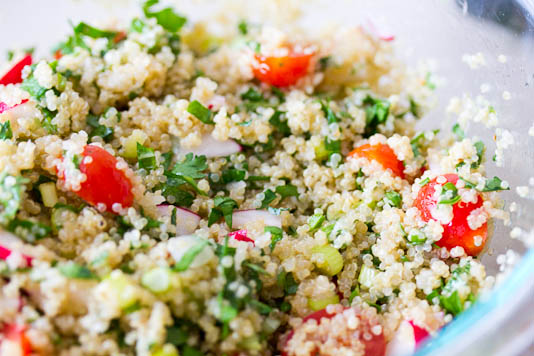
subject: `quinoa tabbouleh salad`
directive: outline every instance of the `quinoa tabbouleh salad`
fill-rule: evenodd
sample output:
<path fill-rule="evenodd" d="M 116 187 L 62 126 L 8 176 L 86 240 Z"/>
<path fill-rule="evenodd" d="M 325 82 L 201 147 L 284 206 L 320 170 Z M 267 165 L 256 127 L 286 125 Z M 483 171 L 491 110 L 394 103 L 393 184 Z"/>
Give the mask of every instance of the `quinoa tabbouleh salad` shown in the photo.
<path fill-rule="evenodd" d="M 495 192 L 509 188 L 505 181 L 484 176 L 484 143 L 465 137 L 461 126 L 455 125 L 452 135 L 415 131 L 415 124 L 433 104 L 433 75 L 410 69 L 395 57 L 390 37 L 376 32 L 374 27 L 337 28 L 318 37 L 295 31 L 291 33 L 243 21 L 232 25 L 227 35 L 210 34 L 202 23 L 191 24 L 171 8 L 161 8 L 156 0 L 145 1 L 142 14 L 127 26 L 95 27 L 83 22 L 43 60 L 23 51 L 13 52 L 0 83 L 0 331 L 0 355 L 149 355 L 153 356 L 242 355 L 341 355 L 390 356 L 413 352 L 420 341 L 434 334 L 495 284 L 478 258 L 488 240 L 488 219 L 507 219 Z"/>

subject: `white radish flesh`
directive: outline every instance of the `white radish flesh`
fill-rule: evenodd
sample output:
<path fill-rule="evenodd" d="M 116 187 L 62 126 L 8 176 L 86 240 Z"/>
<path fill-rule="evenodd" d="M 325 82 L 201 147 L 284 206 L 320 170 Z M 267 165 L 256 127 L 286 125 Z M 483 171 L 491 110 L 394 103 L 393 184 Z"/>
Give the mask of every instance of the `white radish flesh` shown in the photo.
<path fill-rule="evenodd" d="M 248 223 L 252 222 L 263 221 L 265 226 L 273 226 L 281 228 L 282 226 L 282 222 L 280 216 L 272 214 L 266 210 L 250 210 L 242 210 L 234 211 L 232 217 L 232 229 L 240 229 L 245 227 Z"/>
<path fill-rule="evenodd" d="M 188 235 L 194 232 L 197 228 L 199 224 L 201 217 L 197 214 L 187 209 L 166 204 L 162 204 L 157 207 L 159 212 L 162 217 L 166 216 L 171 217 L 175 208 L 176 210 L 176 236 L 184 235 Z"/>
<path fill-rule="evenodd" d="M 224 141 L 217 140 L 210 134 L 206 134 L 202 136 L 201 145 L 191 148 L 187 148 L 181 147 L 179 151 L 186 153 L 192 153 L 195 155 L 203 155 L 208 158 L 219 157 L 223 157 L 228 156 L 232 154 L 241 152 L 242 148 L 238 143 L 233 140 L 229 139 Z"/>

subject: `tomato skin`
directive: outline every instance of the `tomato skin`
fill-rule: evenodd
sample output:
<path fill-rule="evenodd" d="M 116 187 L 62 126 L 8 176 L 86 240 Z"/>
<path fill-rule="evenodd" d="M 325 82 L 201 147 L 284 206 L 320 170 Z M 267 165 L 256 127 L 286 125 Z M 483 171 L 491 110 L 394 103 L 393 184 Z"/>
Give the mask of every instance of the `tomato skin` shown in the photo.
<path fill-rule="evenodd" d="M 366 158 L 370 160 L 373 160 L 381 164 L 384 169 L 390 169 L 393 174 L 403 179 L 405 178 L 404 171 L 404 164 L 398 159 L 393 150 L 386 144 L 379 143 L 374 145 L 369 144 L 365 144 L 356 148 L 348 154 L 349 157 L 356 156 Z"/>
<path fill-rule="evenodd" d="M 364 344 L 365 348 L 365 352 L 364 356 L 384 356 L 386 351 L 386 341 L 383 333 L 377 335 L 372 334 L 372 338 L 370 340 L 366 340 L 362 335 L 359 340 Z M 326 308 L 312 313 L 302 319 L 302 324 L 310 320 L 315 320 L 319 324 L 323 318 L 329 319 L 334 317 L 336 313 L 331 314 L 327 313 Z M 284 347 L 285 347 L 294 334 L 294 330 L 291 330 L 288 334 L 284 343 Z M 287 352 L 284 350 L 281 352 L 281 356 L 289 356 Z M 350 309 L 350 307 L 346 307 L 345 309 Z M 361 318 L 359 319 L 365 323 Z"/>
<path fill-rule="evenodd" d="M 487 222 L 475 230 L 471 230 L 466 219 L 474 209 L 480 208 L 483 204 L 483 199 L 478 195 L 476 203 L 469 203 L 459 202 L 453 205 L 453 218 L 450 223 L 443 225 L 444 231 L 441 239 L 435 243 L 439 246 L 450 249 L 460 245 L 469 256 L 476 256 L 483 250 L 485 242 L 487 238 Z M 420 189 L 417 197 L 414 203 L 415 207 L 420 211 L 422 219 L 425 221 L 432 219 L 431 211 L 437 203 L 434 197 L 435 185 L 438 184 L 435 178 Z M 444 174 L 445 179 L 455 185 L 459 177 L 455 174 Z M 474 240 L 475 236 L 482 236 L 482 242 L 480 246 L 476 246 Z"/>
<path fill-rule="evenodd" d="M 264 56 L 255 54 L 252 69 L 255 77 L 262 82 L 268 84 L 279 87 L 286 87 L 294 84 L 308 72 L 313 54 L 294 53 L 292 52 L 285 56 Z"/>
<path fill-rule="evenodd" d="M 25 66 L 32 64 L 32 56 L 29 54 L 24 57 L 18 62 L 6 73 L 4 75 L 0 80 L 0 85 L 16 84 L 22 82 L 22 71 Z"/>
<path fill-rule="evenodd" d="M 107 212 L 113 212 L 112 207 L 113 203 L 120 203 L 123 208 L 132 206 L 133 202 L 132 184 L 123 171 L 116 169 L 117 159 L 103 148 L 93 145 L 87 145 L 84 149 L 81 162 L 79 168 L 87 177 L 86 181 L 82 183 L 79 191 L 75 192 L 79 197 L 91 204 L 96 206 L 100 203 L 105 203 Z M 85 163 L 85 157 L 92 157 L 91 163 Z"/>
<path fill-rule="evenodd" d="M 17 346 L 18 355 L 10 355 L 13 356 L 28 356 L 32 353 L 32 349 L 31 344 L 25 334 L 26 326 L 24 326 L 13 324 L 9 324 L 4 327 L 2 331 L 5 336 L 5 340 Z M 0 340 L 0 355 L 2 352 L 2 345 Z M 9 347 L 9 351 L 13 351 L 13 349 Z"/>

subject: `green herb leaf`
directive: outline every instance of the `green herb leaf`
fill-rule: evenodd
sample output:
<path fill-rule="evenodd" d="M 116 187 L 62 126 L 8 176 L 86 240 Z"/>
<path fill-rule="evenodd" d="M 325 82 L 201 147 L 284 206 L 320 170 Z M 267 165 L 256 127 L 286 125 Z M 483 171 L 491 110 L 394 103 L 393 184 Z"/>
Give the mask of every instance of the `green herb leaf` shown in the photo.
<path fill-rule="evenodd" d="M 199 239 L 199 242 L 188 250 L 182 257 L 180 260 L 173 268 L 174 271 L 181 272 L 186 271 L 190 266 L 194 260 L 203 250 L 207 245 L 209 241 L 205 240 Z"/>
<path fill-rule="evenodd" d="M 430 180 L 428 177 L 424 179 L 419 182 L 420 187 L 421 186 L 424 186 L 430 182 Z"/>
<path fill-rule="evenodd" d="M 114 39 L 117 34 L 117 32 L 102 30 L 98 29 L 83 22 L 80 22 L 75 28 L 74 26 L 74 31 L 76 34 L 80 34 L 93 38 L 100 38 L 105 37 L 103 38 Z"/>
<path fill-rule="evenodd" d="M 139 168 L 147 170 L 149 172 L 157 167 L 157 164 L 155 154 L 153 149 L 146 147 L 142 145 L 137 142 L 137 156 L 139 167 Z"/>
<path fill-rule="evenodd" d="M 338 118 L 330 107 L 328 100 L 326 103 L 322 101 L 320 102 L 321 106 L 321 110 L 323 111 L 323 113 L 329 125 L 330 124 L 339 122 L 339 118 Z"/>
<path fill-rule="evenodd" d="M 233 182 L 236 182 L 244 180 L 246 175 L 246 171 L 233 168 L 231 168 L 223 171 L 221 177 L 223 183 L 225 184 Z"/>
<path fill-rule="evenodd" d="M 89 114 L 86 121 L 88 125 L 92 128 L 91 132 L 89 134 L 89 138 L 91 138 L 95 136 L 99 136 L 103 138 L 105 142 L 110 142 L 113 138 L 114 131 L 113 129 L 99 123 L 99 119 L 96 116 Z"/>
<path fill-rule="evenodd" d="M 273 251 L 278 241 L 280 241 L 283 237 L 283 231 L 281 228 L 274 226 L 265 226 L 264 228 L 264 232 L 269 232 L 271 235 L 271 240 L 270 247 L 271 251 Z"/>
<path fill-rule="evenodd" d="M 276 187 L 275 192 L 279 194 L 281 196 L 281 200 L 286 199 L 284 198 L 294 196 L 297 197 L 299 196 L 298 190 L 296 186 L 290 184 L 286 184 L 286 185 Z"/>
<path fill-rule="evenodd" d="M 452 131 L 455 136 L 457 141 L 460 141 L 464 139 L 465 138 L 465 134 L 463 130 L 459 124 L 457 123 L 453 125 L 452 130 Z"/>
<path fill-rule="evenodd" d="M 158 24 L 166 30 L 170 32 L 176 32 L 180 30 L 183 26 L 186 23 L 187 19 L 175 13 L 172 8 L 165 8 L 159 11 L 151 11 L 151 7 L 159 3 L 159 0 L 146 0 L 143 6 L 143 11 L 146 17 L 149 18 L 153 17 L 156 18 Z"/>
<path fill-rule="evenodd" d="M 141 33 L 145 27 L 146 25 L 142 20 L 138 18 L 134 18 L 131 23 L 130 27 L 131 31 Z"/>
<path fill-rule="evenodd" d="M 6 122 L 2 123 L 0 123 L 0 139 L 3 140 L 12 139 L 13 135 L 11 127 L 10 122 L 8 119 Z"/>
<path fill-rule="evenodd" d="M 211 211 L 208 220 L 208 226 L 210 226 L 217 221 L 223 216 L 228 227 L 231 228 L 232 226 L 232 218 L 233 210 L 237 208 L 238 206 L 237 202 L 229 197 L 219 196 L 214 197 L 214 206 Z"/>
<path fill-rule="evenodd" d="M 471 166 L 471 168 L 475 169 L 479 167 L 482 162 L 484 155 L 485 150 L 485 146 L 483 142 L 482 141 L 478 141 L 474 143 L 475 148 L 477 153 L 477 157 L 478 157 L 477 161 L 472 163 Z"/>
<path fill-rule="evenodd" d="M 400 208 L 402 204 L 402 198 L 398 192 L 392 191 L 390 191 L 385 193 L 385 197 L 384 199 L 390 206 Z"/>
<path fill-rule="evenodd" d="M 366 126 L 364 134 L 364 137 L 368 137 L 376 133 L 379 125 L 385 123 L 389 114 L 390 105 L 389 101 L 377 98 L 373 98 L 369 94 L 363 101 L 366 113 Z"/>
<path fill-rule="evenodd" d="M 450 313 L 455 316 L 461 313 L 464 309 L 463 304 L 459 296 L 458 291 L 455 290 L 450 296 L 445 296 L 441 295 L 439 298 L 442 307 Z"/>
<path fill-rule="evenodd" d="M 40 239 L 50 235 L 51 231 L 50 227 L 44 224 L 37 222 L 26 220 L 12 219 L 7 226 L 7 230 L 22 238 L 28 242 L 33 242 Z"/>
<path fill-rule="evenodd" d="M 255 299 L 251 299 L 249 302 L 249 304 L 261 314 L 263 315 L 267 315 L 272 312 L 273 309 L 269 306 L 266 304 L 259 301 Z"/>
<path fill-rule="evenodd" d="M 247 91 L 241 94 L 241 99 L 250 101 L 255 102 L 265 101 L 266 100 L 262 93 L 258 92 L 254 88 L 250 87 Z"/>
<path fill-rule="evenodd" d="M 276 128 L 278 132 L 280 132 L 283 136 L 287 136 L 291 134 L 291 131 L 288 125 L 287 120 L 282 120 L 282 117 L 284 117 L 284 112 L 276 110 L 269 120 L 269 123 Z"/>
<path fill-rule="evenodd" d="M 68 278 L 77 279 L 93 279 L 97 277 L 85 266 L 83 266 L 71 261 L 65 263 L 58 266 L 58 269 L 61 274 Z"/>
<path fill-rule="evenodd" d="M 272 190 L 268 189 L 265 191 L 264 192 L 264 196 L 265 196 L 263 200 L 260 208 L 263 209 L 267 207 L 268 207 L 269 204 L 276 199 L 276 195 Z"/>
<path fill-rule="evenodd" d="M 248 25 L 246 21 L 245 20 L 241 20 L 238 24 L 238 29 L 240 34 L 245 35 L 247 35 L 248 31 Z"/>
<path fill-rule="evenodd" d="M 458 191 L 456 187 L 453 183 L 449 182 L 447 182 L 442 186 L 442 190 L 440 198 L 438 202 L 438 204 L 445 204 L 452 205 L 457 203 L 462 198 L 458 195 Z"/>
<path fill-rule="evenodd" d="M 6 171 L 0 173 L 0 203 L 3 208 L 0 214 L 0 224 L 5 225 L 11 220 L 15 218 L 17 211 L 19 210 L 25 188 L 24 184 L 25 184 L 29 181 L 25 178 L 8 175 Z"/>
<path fill-rule="evenodd" d="M 202 122 L 206 124 L 214 124 L 213 119 L 212 121 L 213 112 L 204 106 L 199 102 L 199 101 L 195 100 L 191 102 L 190 102 L 187 108 L 187 110 L 190 114 L 194 116 Z"/>

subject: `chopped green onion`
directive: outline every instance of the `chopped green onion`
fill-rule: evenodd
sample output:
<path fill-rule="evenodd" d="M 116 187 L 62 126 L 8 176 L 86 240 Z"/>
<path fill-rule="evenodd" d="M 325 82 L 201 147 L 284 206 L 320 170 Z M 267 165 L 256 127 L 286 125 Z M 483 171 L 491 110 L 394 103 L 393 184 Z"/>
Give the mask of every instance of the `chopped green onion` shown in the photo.
<path fill-rule="evenodd" d="M 149 172 L 157 167 L 156 157 L 153 149 L 146 147 L 142 145 L 137 142 L 137 156 L 139 168 L 144 169 Z"/>
<path fill-rule="evenodd" d="M 174 270 L 180 272 L 186 271 L 193 262 L 195 258 L 199 255 L 208 244 L 208 240 L 199 240 L 199 242 L 188 250 L 182 257 L 178 263 L 173 267 Z"/>
<path fill-rule="evenodd" d="M 322 246 L 317 246 L 312 249 L 312 253 L 321 255 L 321 259 L 319 262 L 315 262 L 320 271 L 331 277 L 338 274 L 343 268 L 343 258 L 341 254 L 337 249 L 330 245 L 324 245 Z"/>
<path fill-rule="evenodd" d="M 420 186 L 424 186 L 430 182 L 430 180 L 428 177 L 426 178 L 425 179 L 420 181 L 419 184 Z"/>
<path fill-rule="evenodd" d="M 315 230 L 319 229 L 325 220 L 325 216 L 322 214 L 315 214 L 308 218 L 308 221 L 307 221 L 311 231 L 315 231 Z"/>
<path fill-rule="evenodd" d="M 145 287 L 151 291 L 155 293 L 163 293 L 167 291 L 171 288 L 171 281 L 172 279 L 171 272 L 168 268 L 158 267 L 143 274 L 141 280 L 141 284 Z"/>
<path fill-rule="evenodd" d="M 358 283 L 359 281 L 360 285 L 368 289 L 371 288 L 371 287 L 374 282 L 375 277 L 377 273 L 377 270 L 364 264 L 363 264 L 361 268 L 360 273 L 358 279 Z"/>
<path fill-rule="evenodd" d="M 312 298 L 308 299 L 308 303 L 307 303 L 309 308 L 314 311 L 318 311 L 323 309 L 327 307 L 328 305 L 337 304 L 339 303 L 339 297 L 337 294 L 333 294 L 332 296 L 324 298 L 316 299 Z"/>
<path fill-rule="evenodd" d="M 453 183 L 449 182 L 447 182 L 442 186 L 442 190 L 440 198 L 438 202 L 438 204 L 444 204 L 451 205 L 456 204 L 459 200 L 460 202 L 461 198 L 458 194 L 458 191 L 456 187 Z"/>

